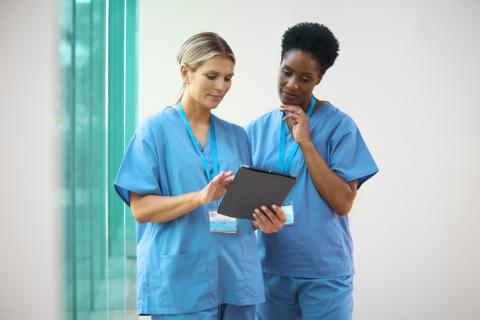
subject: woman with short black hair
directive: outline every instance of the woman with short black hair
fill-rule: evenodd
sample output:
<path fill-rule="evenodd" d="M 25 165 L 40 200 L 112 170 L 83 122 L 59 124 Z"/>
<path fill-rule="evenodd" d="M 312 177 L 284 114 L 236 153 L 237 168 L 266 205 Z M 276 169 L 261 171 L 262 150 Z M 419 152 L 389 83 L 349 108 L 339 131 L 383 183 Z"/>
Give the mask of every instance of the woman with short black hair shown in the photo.
<path fill-rule="evenodd" d="M 333 64 L 338 55 L 339 45 L 333 33 L 326 26 L 315 23 L 300 23 L 288 29 L 283 35 L 280 70 L 278 78 L 278 90 L 281 106 L 253 121 L 247 128 L 252 149 L 253 165 L 292 174 L 298 176 L 296 185 L 282 206 L 287 218 L 284 228 L 275 234 L 259 233 L 258 240 L 266 294 L 266 302 L 257 306 L 257 320 L 298 319 L 327 319 L 342 320 L 351 319 L 353 306 L 352 297 L 352 277 L 354 273 L 352 255 L 352 241 L 349 229 L 348 214 L 352 207 L 358 188 L 378 171 L 377 167 L 365 144 L 358 128 L 352 119 L 329 102 L 316 99 L 313 95 L 313 90 L 321 81 L 325 73 Z"/>

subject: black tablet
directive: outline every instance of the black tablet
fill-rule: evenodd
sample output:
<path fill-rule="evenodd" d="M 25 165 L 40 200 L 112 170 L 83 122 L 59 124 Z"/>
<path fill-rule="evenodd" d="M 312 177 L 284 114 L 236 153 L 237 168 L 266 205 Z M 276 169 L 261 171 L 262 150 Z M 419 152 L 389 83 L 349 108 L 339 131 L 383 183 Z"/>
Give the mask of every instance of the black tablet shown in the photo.
<path fill-rule="evenodd" d="M 238 171 L 233 182 L 232 182 L 218 209 L 218 213 L 232 217 L 246 219 L 253 219 L 252 215 L 255 208 L 259 208 L 263 205 L 270 207 L 274 204 L 281 206 L 284 200 L 290 192 L 296 181 L 296 177 L 291 175 L 269 170 L 242 165 Z"/>

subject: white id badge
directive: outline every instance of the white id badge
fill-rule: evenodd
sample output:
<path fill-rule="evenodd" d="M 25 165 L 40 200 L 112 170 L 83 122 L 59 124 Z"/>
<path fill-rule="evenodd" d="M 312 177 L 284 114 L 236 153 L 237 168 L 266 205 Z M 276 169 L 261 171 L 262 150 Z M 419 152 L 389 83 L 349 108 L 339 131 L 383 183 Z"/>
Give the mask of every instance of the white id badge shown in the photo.
<path fill-rule="evenodd" d="M 226 216 L 218 213 L 216 208 L 211 208 L 208 213 L 209 214 L 210 230 L 211 232 L 226 233 L 237 233 L 237 219 L 232 217 Z"/>
<path fill-rule="evenodd" d="M 289 205 L 284 205 L 283 204 L 282 209 L 284 211 L 286 218 L 286 222 L 283 224 L 286 225 L 293 225 L 294 223 L 294 211 L 293 204 L 287 204 Z"/>

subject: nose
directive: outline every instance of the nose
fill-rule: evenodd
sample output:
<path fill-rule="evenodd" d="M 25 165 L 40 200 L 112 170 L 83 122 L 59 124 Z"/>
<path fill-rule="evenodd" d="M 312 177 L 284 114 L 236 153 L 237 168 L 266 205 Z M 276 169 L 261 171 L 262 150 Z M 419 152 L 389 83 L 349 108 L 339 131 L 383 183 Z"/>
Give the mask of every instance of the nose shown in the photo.
<path fill-rule="evenodd" d="M 219 80 L 215 81 L 215 89 L 219 91 L 223 92 L 228 89 L 229 83 L 223 79 L 217 79 Z"/>
<path fill-rule="evenodd" d="M 296 77 L 290 77 L 287 82 L 286 85 L 287 89 L 290 90 L 295 91 L 299 89 L 299 87 L 298 83 L 295 78 Z"/>

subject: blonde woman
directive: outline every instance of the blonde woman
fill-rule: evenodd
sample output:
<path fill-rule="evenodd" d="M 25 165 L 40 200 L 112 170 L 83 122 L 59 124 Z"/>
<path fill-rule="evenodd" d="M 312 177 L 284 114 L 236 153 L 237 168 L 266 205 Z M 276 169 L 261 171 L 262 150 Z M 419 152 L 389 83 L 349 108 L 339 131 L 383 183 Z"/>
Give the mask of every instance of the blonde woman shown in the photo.
<path fill-rule="evenodd" d="M 149 314 L 155 319 L 255 319 L 255 305 L 264 301 L 264 290 L 254 228 L 258 228 L 267 233 L 278 231 L 283 225 L 285 215 L 280 207 L 264 208 L 256 213 L 254 221 L 226 217 L 217 213 L 218 199 L 223 196 L 234 177 L 233 173 L 242 164 L 252 164 L 247 135 L 242 128 L 218 118 L 211 113 L 219 104 L 230 88 L 234 71 L 235 57 L 227 43 L 215 33 L 201 33 L 193 36 L 184 43 L 177 57 L 184 86 L 179 100 L 176 106 L 166 108 L 146 120 L 137 130 L 130 143 L 115 182 L 116 191 L 130 207 L 137 222 L 137 260 L 138 314 Z"/>

